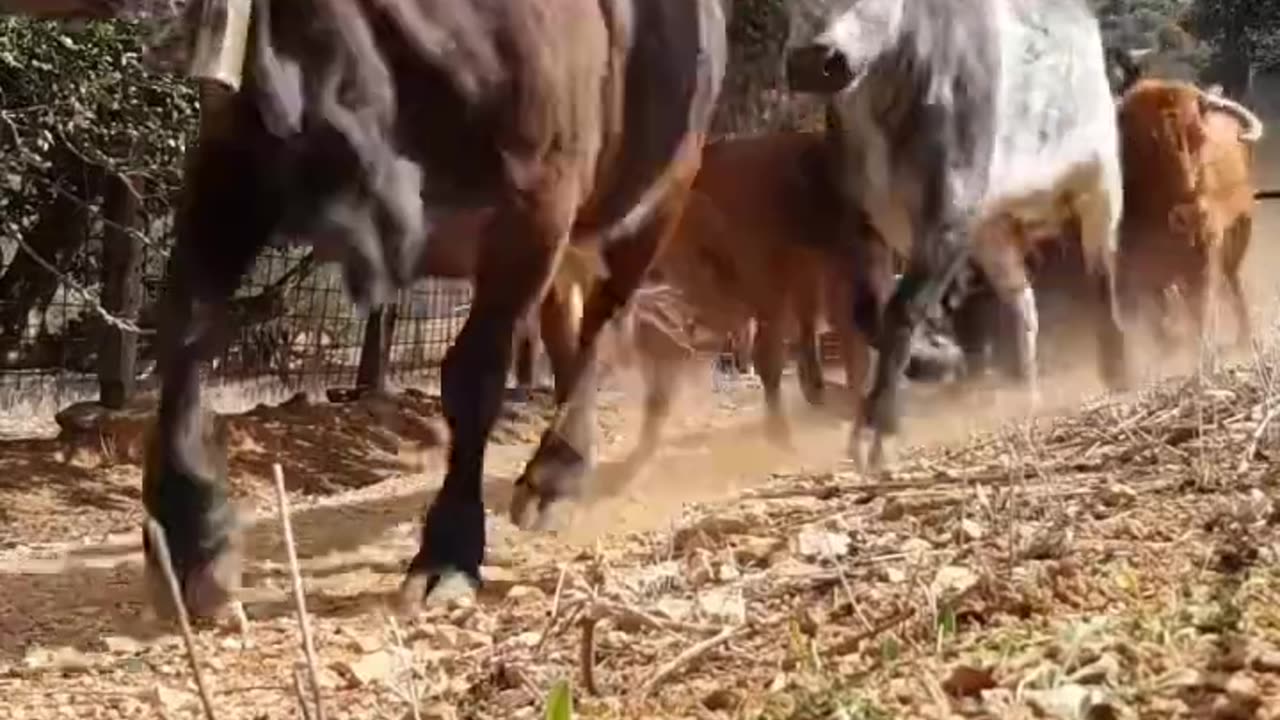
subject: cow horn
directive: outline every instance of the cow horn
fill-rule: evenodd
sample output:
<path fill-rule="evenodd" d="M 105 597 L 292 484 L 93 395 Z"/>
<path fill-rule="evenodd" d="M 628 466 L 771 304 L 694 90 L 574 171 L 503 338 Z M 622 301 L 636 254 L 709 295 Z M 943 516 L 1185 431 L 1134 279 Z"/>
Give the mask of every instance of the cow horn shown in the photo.
<path fill-rule="evenodd" d="M 1231 115 L 1237 119 L 1243 127 L 1239 138 L 1242 142 L 1251 143 L 1259 141 L 1263 134 L 1264 126 L 1262 120 L 1242 105 L 1225 97 L 1200 90 L 1200 97 L 1202 106 Z"/>
<path fill-rule="evenodd" d="M 263 120 L 269 131 L 278 137 L 285 137 L 301 132 L 303 106 L 303 93 L 301 71 L 297 63 L 291 60 L 281 58 L 275 51 L 272 44 L 270 17 L 271 8 L 268 0 L 256 0 L 254 11 L 256 27 L 256 59 L 257 87 L 263 109 Z"/>

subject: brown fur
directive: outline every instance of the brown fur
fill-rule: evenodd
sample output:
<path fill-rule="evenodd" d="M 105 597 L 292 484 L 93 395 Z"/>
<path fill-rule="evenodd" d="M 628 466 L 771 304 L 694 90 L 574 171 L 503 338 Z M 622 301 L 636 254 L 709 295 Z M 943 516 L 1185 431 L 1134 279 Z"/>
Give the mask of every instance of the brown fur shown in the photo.
<path fill-rule="evenodd" d="M 1237 342 L 1248 342 L 1251 337 L 1250 320 L 1240 278 L 1240 266 L 1250 241 L 1255 189 L 1252 177 L 1253 147 L 1241 139 L 1247 127 L 1239 118 L 1206 104 L 1204 92 L 1187 82 L 1141 80 L 1122 98 L 1119 111 L 1125 187 L 1125 214 L 1122 221 L 1119 262 L 1121 292 L 1130 310 L 1152 305 L 1164 309 L 1168 293 L 1175 288 L 1189 301 L 1194 328 L 1204 336 L 1206 315 L 1216 300 L 1218 282 L 1224 279 L 1237 323 Z"/>

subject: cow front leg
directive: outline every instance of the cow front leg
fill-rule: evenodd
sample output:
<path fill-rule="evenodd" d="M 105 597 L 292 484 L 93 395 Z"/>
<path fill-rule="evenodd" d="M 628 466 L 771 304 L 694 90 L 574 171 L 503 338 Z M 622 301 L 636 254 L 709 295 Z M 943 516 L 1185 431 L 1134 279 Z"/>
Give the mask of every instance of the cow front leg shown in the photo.
<path fill-rule="evenodd" d="M 634 343 L 639 357 L 646 390 L 641 436 L 636 446 L 628 456 L 624 464 L 624 478 L 635 478 L 657 451 L 662 439 L 662 432 L 669 418 L 672 405 L 680 386 L 680 371 L 692 357 L 692 349 L 672 336 L 670 330 L 647 321 L 641 316 L 635 323 Z"/>
<path fill-rule="evenodd" d="M 486 540 L 482 485 L 486 444 L 502 406 L 505 380 L 510 364 L 515 326 L 545 289 L 571 226 L 576 197 L 557 188 L 550 188 L 539 195 L 531 194 L 503 206 L 493 216 L 486 230 L 475 283 L 475 295 L 467 321 L 442 363 L 442 410 L 451 433 L 448 467 L 442 486 L 426 512 L 420 549 L 411 561 L 400 597 L 407 609 L 421 601 L 479 585 Z"/>
<path fill-rule="evenodd" d="M 988 228 L 976 243 L 976 256 L 983 273 L 1003 305 L 1009 319 L 1014 355 L 1011 369 L 1015 378 L 1022 383 L 1029 412 L 1034 411 L 1041 403 L 1039 383 L 1037 349 L 1039 322 L 1034 290 L 1030 281 L 1018 237 L 1010 226 L 1003 224 Z"/>
<path fill-rule="evenodd" d="M 177 213 L 178 238 L 169 261 L 156 348 L 161 390 L 155 423 L 149 432 L 142 481 L 142 497 L 145 510 L 163 530 L 183 603 L 190 615 L 210 617 L 226 606 L 240 588 L 243 557 L 242 521 L 227 492 L 225 449 L 201 407 L 200 366 L 225 339 L 227 304 L 265 242 L 274 216 L 273 209 L 262 205 L 263 179 L 253 171 L 260 165 L 255 145 L 245 140 L 253 131 L 245 128 L 242 99 L 210 83 L 201 88 L 201 124 L 199 138 L 186 157 L 183 197 Z M 144 583 L 157 614 L 168 616 L 176 611 L 154 547 L 144 530 Z"/>
<path fill-rule="evenodd" d="M 899 395 L 916 328 L 922 323 L 929 308 L 939 302 L 945 289 L 966 258 L 967 233 L 957 224 L 937 233 L 923 236 L 917 243 L 935 243 L 934 247 L 917 247 L 906 273 L 898 283 L 884 311 L 876 343 L 878 354 L 872 387 L 867 397 L 864 417 L 854 423 L 850 443 L 854 462 L 860 468 L 870 472 L 881 471 L 892 461 L 893 451 L 892 444 L 900 430 L 900 406 Z"/>
<path fill-rule="evenodd" d="M 782 408 L 781 389 L 781 379 L 785 355 L 785 343 L 780 320 L 776 317 L 757 317 L 757 326 L 753 341 L 753 361 L 762 386 L 765 402 L 765 433 L 770 442 L 783 449 L 792 448 L 790 428 Z"/>
<path fill-rule="evenodd" d="M 608 276 L 593 285 L 584 309 L 575 357 L 566 375 L 563 395 L 557 377 L 557 395 L 562 398 L 551 425 L 544 434 L 535 453 L 516 482 L 511 507 L 511 519 L 519 528 L 546 529 L 554 525 L 557 508 L 582 496 L 585 481 L 595 464 L 594 439 L 596 424 L 596 378 L 599 334 L 631 299 L 660 251 L 673 233 L 683 208 L 684 194 L 684 188 L 674 189 L 668 202 L 656 210 L 652 218 L 632 236 L 618 239 L 603 252 Z"/>
<path fill-rule="evenodd" d="M 798 283 L 792 286 L 796 288 L 794 300 L 798 332 L 795 351 L 798 381 L 807 403 L 812 406 L 820 406 L 824 403 L 825 383 L 816 326 L 820 303 L 820 288 L 813 285 L 801 288 Z M 816 267 L 809 277 L 816 278 L 820 276 L 820 271 Z"/>

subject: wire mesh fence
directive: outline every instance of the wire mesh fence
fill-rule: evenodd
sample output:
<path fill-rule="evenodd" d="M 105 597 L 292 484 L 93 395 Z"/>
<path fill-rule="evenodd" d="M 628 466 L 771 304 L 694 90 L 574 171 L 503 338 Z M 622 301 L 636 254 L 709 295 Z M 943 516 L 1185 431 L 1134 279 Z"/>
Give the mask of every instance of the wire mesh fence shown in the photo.
<path fill-rule="evenodd" d="M 334 267 L 315 265 L 305 250 L 271 248 L 262 255 L 232 301 L 225 341 L 205 368 L 205 379 L 213 387 L 242 389 L 248 397 L 353 386 L 356 381 L 366 321 L 346 295 L 339 272 Z M 109 328 L 93 311 L 101 281 L 86 276 L 98 265 L 81 257 L 101 250 L 101 242 L 87 242 L 81 253 L 60 264 L 59 271 L 91 293 L 82 297 L 66 283 L 59 284 L 46 301 L 32 303 L 0 298 L 0 313 L 22 313 L 21 331 L 0 339 L 0 409 L 30 408 L 46 411 L 97 397 L 99 351 Z M 463 323 L 471 291 L 469 282 L 427 279 L 400 293 L 395 309 L 388 367 L 390 378 L 403 384 L 428 385 L 435 381 L 443 355 Z M 164 291 L 164 250 L 148 247 L 142 262 L 142 309 L 136 322 L 145 332 L 137 338 L 137 379 L 140 393 L 156 389 L 154 332 L 157 305 Z M 0 285 L 24 250 L 11 242 L 0 245 Z"/>

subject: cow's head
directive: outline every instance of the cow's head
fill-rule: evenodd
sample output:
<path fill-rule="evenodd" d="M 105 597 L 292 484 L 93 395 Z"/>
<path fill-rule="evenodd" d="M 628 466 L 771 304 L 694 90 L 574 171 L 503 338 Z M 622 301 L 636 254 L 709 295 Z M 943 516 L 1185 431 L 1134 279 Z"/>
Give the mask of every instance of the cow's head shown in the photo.
<path fill-rule="evenodd" d="M 815 10 L 810 3 L 796 3 L 791 14 L 791 40 L 786 59 L 786 73 L 788 84 L 793 91 L 826 94 L 841 91 L 860 78 L 871 63 L 895 45 L 901 33 L 905 0 L 836 0 L 821 10 Z"/>
<path fill-rule="evenodd" d="M 271 3 L 260 0 L 255 5 L 253 44 L 246 91 L 254 94 L 264 127 L 279 143 L 279 213 L 276 233 L 313 243 L 320 258 L 340 262 L 352 298 L 364 305 L 388 300 L 391 291 L 410 282 L 410 270 L 424 240 L 421 168 L 400 154 L 395 145 L 396 97 L 390 72 L 376 49 L 370 28 L 349 0 L 317 0 L 310 2 Z"/>
<path fill-rule="evenodd" d="M 221 80 L 231 93 L 225 122 L 210 121 L 202 131 L 202 141 L 236 154 L 236 173 L 196 192 L 234 195 L 259 220 L 252 225 L 253 242 L 264 245 L 273 238 L 312 244 L 319 259 L 340 262 L 352 299 L 364 306 L 389 300 L 393 290 L 406 284 L 425 241 L 420 167 L 400 154 L 396 147 L 396 99 L 391 75 L 356 4 L 347 0 L 292 0 L 286 3 L 263 0 L 207 0 L 215 9 L 188 13 L 188 30 L 217 51 L 200 55 L 185 47 L 193 74 L 205 80 Z M 252 2 L 249 22 L 229 23 L 230 14 L 216 7 L 220 4 L 246 11 Z M 214 199 L 206 212 L 223 212 L 228 201 Z M 228 51 L 239 44 L 244 54 L 228 63 Z M 238 182 L 242 188 L 226 188 L 228 182 Z M 222 113 L 206 106 L 203 111 Z"/>

